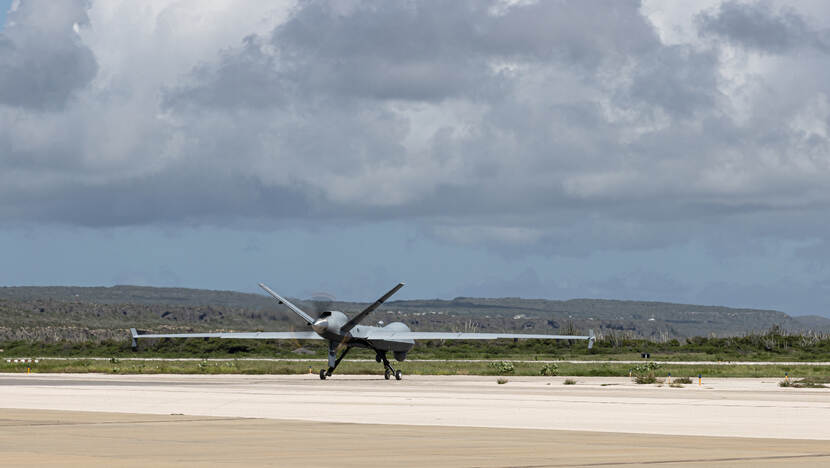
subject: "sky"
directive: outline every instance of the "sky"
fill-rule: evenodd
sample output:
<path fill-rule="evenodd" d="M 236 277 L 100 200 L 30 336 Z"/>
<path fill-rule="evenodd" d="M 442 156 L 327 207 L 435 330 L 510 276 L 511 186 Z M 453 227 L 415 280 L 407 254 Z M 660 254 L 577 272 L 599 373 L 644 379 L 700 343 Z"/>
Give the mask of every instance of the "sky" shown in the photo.
<path fill-rule="evenodd" d="M 401 280 L 408 284 L 395 298 L 505 297 L 633 299 L 776 309 L 795 315 L 830 313 L 830 5 L 825 1 L 643 1 L 389 1 L 71 0 L 0 1 L 0 75 L 0 285 L 143 285 L 255 291 L 259 281 L 292 298 L 326 292 L 342 300 L 372 300 Z"/>
<path fill-rule="evenodd" d="M 7 11 L 11 8 L 12 0 L 0 0 L 0 31 L 5 23 L 5 20 Z"/>

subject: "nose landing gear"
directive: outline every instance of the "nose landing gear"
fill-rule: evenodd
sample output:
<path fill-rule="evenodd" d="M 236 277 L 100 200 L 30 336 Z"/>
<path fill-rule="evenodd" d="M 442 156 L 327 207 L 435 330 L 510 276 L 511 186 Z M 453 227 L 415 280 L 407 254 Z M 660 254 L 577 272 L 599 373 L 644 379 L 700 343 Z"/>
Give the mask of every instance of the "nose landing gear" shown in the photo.
<path fill-rule="evenodd" d="M 337 345 L 333 342 L 329 341 L 329 369 L 320 369 L 320 379 L 324 380 L 332 375 L 335 369 L 350 350 L 352 348 L 347 347 L 343 350 L 340 356 L 336 358 L 336 349 Z"/>

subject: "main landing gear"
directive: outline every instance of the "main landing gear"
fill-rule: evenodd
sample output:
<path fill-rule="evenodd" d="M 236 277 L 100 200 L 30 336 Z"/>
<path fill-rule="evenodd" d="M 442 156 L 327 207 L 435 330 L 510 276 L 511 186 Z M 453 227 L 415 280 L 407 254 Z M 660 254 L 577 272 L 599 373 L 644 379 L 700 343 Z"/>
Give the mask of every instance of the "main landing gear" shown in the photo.
<path fill-rule="evenodd" d="M 347 346 L 342 352 L 338 358 L 336 354 L 338 344 L 330 340 L 328 358 L 329 365 L 328 369 L 321 369 L 319 373 L 320 380 L 324 380 L 332 375 L 338 365 L 347 354 L 351 348 Z M 396 380 L 402 380 L 403 374 L 401 370 L 397 370 L 392 367 L 386 356 L 386 351 L 376 351 L 376 360 L 378 363 L 382 362 L 384 366 L 384 378 L 389 381 L 393 375 Z"/>
<path fill-rule="evenodd" d="M 377 352 L 376 359 L 377 362 L 383 362 L 384 368 L 385 370 L 384 375 L 384 379 L 389 380 L 393 374 L 396 380 L 401 380 L 403 375 L 401 370 L 395 370 L 391 365 L 386 356 L 386 352 Z"/>

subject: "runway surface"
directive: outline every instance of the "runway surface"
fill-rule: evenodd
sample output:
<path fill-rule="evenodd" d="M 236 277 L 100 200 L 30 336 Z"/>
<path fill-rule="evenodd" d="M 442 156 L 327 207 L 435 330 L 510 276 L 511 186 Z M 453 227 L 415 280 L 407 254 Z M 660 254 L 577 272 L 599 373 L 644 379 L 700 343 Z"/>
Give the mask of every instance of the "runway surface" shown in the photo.
<path fill-rule="evenodd" d="M 0 423 L 0 457 L 5 465 L 39 465 L 50 463 L 103 466 L 174 463 L 297 466 L 362 466 L 386 463 L 404 466 L 454 466 L 620 466 L 643 464 L 678 466 L 830 466 L 830 390 L 779 388 L 776 379 L 709 379 L 702 387 L 662 388 L 637 386 L 619 378 L 577 378 L 577 385 L 563 385 L 563 378 L 512 377 L 506 385 L 498 385 L 494 377 L 466 376 L 413 376 L 399 382 L 372 376 L 338 376 L 322 382 L 314 375 L 285 376 L 31 375 L 1 374 L 0 383 Z"/>
<path fill-rule="evenodd" d="M 825 442 L 815 441 L 663 436 L 569 431 L 354 424 L 235 418 L 216 418 L 182 415 L 147 415 L 27 410 L 0 410 L 0 454 L 3 466 L 170 466 L 174 465 L 211 466 L 349 467 L 384 466 L 415 467 L 597 467 L 646 465 L 695 467 L 714 466 L 826 466 L 830 461 L 830 450 Z"/>

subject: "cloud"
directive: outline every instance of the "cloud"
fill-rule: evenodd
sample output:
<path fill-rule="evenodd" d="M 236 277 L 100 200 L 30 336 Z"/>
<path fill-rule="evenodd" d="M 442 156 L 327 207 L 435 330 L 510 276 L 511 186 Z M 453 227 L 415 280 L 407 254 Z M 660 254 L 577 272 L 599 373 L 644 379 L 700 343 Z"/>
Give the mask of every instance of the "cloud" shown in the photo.
<path fill-rule="evenodd" d="M 825 52 L 830 51 L 830 43 L 826 42 L 827 36 L 813 30 L 799 13 L 791 8 L 782 8 L 776 11 L 766 2 L 745 3 L 734 1 L 726 1 L 713 10 L 702 13 L 697 17 L 700 34 L 720 37 L 742 47 L 768 53 L 779 54 L 805 47 L 817 47 Z"/>
<path fill-rule="evenodd" d="M 9 83 L 0 93 L 0 213 L 8 223 L 45 222 L 98 226 L 188 222 L 227 225 L 244 220 L 291 222 L 409 220 L 443 241 L 481 245 L 511 252 L 584 253 L 605 249 L 650 249 L 702 237 L 716 239 L 719 228 L 753 237 L 822 238 L 830 236 L 825 226 L 808 221 L 825 212 L 830 201 L 826 188 L 830 170 L 826 71 L 830 68 L 826 55 L 806 57 L 798 50 L 819 47 L 821 25 L 808 24 L 799 11 L 728 2 L 689 21 L 701 31 L 684 42 L 664 43 L 638 2 L 577 2 L 353 1 L 336 3 L 305 1 L 280 8 L 267 5 L 158 1 L 142 7 L 132 2 L 49 3 L 23 2 L 0 37 L 0 64 L 11 71 L 0 76 Z M 756 58 L 749 49 L 768 52 Z"/>
<path fill-rule="evenodd" d="M 35 0 L 22 2 L 8 14 L 6 27 L 0 33 L 0 104 L 39 110 L 55 110 L 65 107 L 74 92 L 88 85 L 97 72 L 97 63 L 90 49 L 83 44 L 77 33 L 80 27 L 86 27 L 89 23 L 86 13 L 87 4 L 84 0 L 53 2 Z"/>

